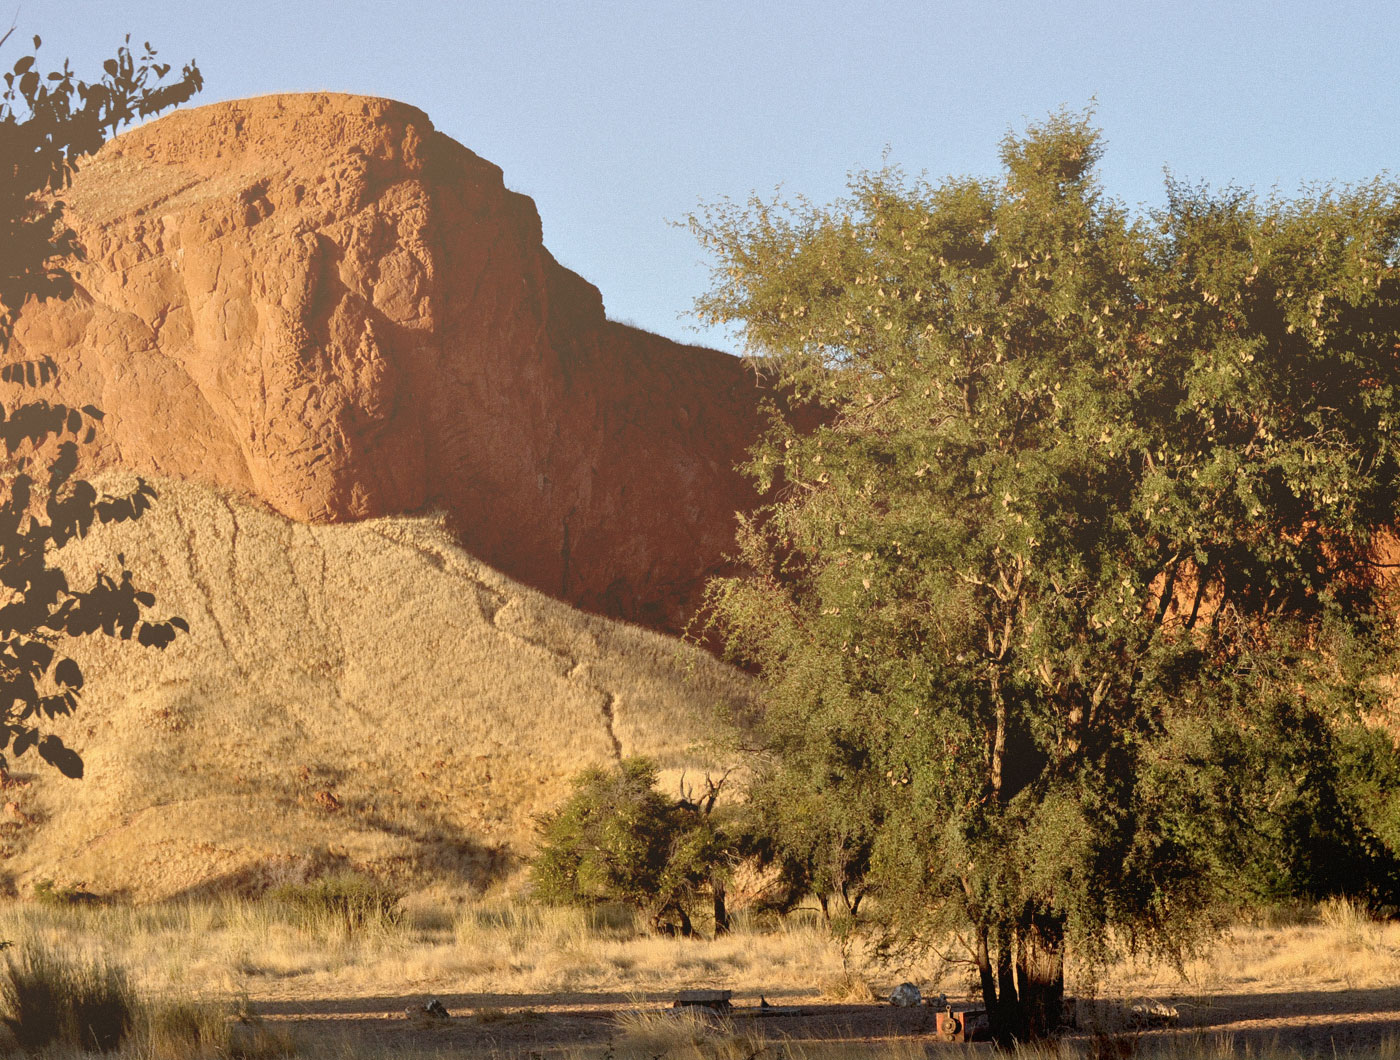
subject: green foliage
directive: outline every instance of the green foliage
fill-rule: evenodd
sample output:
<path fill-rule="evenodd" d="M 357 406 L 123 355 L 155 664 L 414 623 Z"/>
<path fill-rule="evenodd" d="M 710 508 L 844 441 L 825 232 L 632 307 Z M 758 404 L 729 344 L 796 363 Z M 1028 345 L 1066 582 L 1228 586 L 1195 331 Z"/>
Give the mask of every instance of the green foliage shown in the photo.
<path fill-rule="evenodd" d="M 530 869 L 534 895 L 542 901 L 563 904 L 588 905 L 622 902 L 641 910 L 656 930 L 677 929 L 690 935 L 692 905 L 729 857 L 728 840 L 713 818 L 713 797 L 706 806 L 685 798 L 670 801 L 656 790 L 657 769 L 650 760 L 633 756 L 608 769 L 592 768 L 575 777 L 573 793 L 561 808 L 539 818 L 540 849 Z"/>
<path fill-rule="evenodd" d="M 401 901 L 404 893 L 366 876 L 352 873 L 343 873 L 300 884 L 286 884 L 267 891 L 265 899 L 281 909 L 291 922 L 313 931 L 339 930 L 352 934 L 374 928 L 385 929 L 395 927 L 402 919 Z"/>
<path fill-rule="evenodd" d="M 1372 724 L 1344 726 L 1334 736 L 1335 766 L 1338 784 L 1342 789 L 1339 799 L 1356 810 L 1359 825 L 1390 857 L 1400 853 L 1400 758 L 1392 732 Z M 1390 906 L 1393 913 L 1400 911 L 1393 887 L 1383 900 L 1379 895 L 1371 895 L 1373 906 Z M 1346 888 L 1333 888 L 1339 894 Z"/>
<path fill-rule="evenodd" d="M 135 1007 L 134 994 L 122 970 L 105 964 L 70 960 L 33 944 L 21 948 L 18 956 L 9 956 L 0 979 L 0 1003 L 4 1009 L 3 1021 L 23 1050 L 33 1052 L 53 1044 L 86 1051 L 114 1051 L 132 1029 Z"/>
<path fill-rule="evenodd" d="M 1248 724 L 1198 723 L 1178 729 L 1172 759 L 1160 758 L 1147 767 L 1143 782 L 1164 804 L 1178 807 L 1178 842 L 1206 852 L 1221 883 L 1220 893 L 1230 906 L 1290 903 L 1333 895 L 1353 896 L 1373 908 L 1394 907 L 1400 898 L 1400 849 L 1390 816 L 1400 795 L 1400 764 L 1388 734 L 1348 718 L 1329 718 L 1294 697 L 1267 699 L 1247 714 Z"/>
<path fill-rule="evenodd" d="M 844 783 L 842 741 L 840 730 L 819 730 L 790 747 L 802 765 L 769 775 L 766 783 L 752 794 L 743 852 L 763 865 L 776 866 L 782 878 L 779 892 L 788 896 L 780 908 L 788 908 L 808 894 L 815 895 L 829 921 L 834 900 L 837 915 L 855 916 L 867 891 L 871 857 L 880 817 L 877 793 L 853 776 L 854 783 Z"/>
<path fill-rule="evenodd" d="M 70 906 L 84 904 L 94 904 L 103 901 L 100 897 L 88 891 L 84 884 L 59 885 L 52 879 L 44 879 L 35 882 L 32 894 L 34 901 L 47 906 Z"/>
<path fill-rule="evenodd" d="M 0 603 L 0 747 L 17 757 L 31 749 L 68 776 L 82 776 L 82 760 L 55 735 L 42 733 L 37 723 L 74 711 L 85 680 L 77 663 L 54 648 L 60 637 L 104 633 L 163 649 L 187 625 L 179 617 L 155 622 L 142 617 L 155 598 L 134 585 L 132 572 L 123 568 L 117 577 L 100 573 L 90 589 L 70 587 L 63 572 L 49 563 L 53 552 L 98 524 L 138 519 L 157 496 L 143 480 L 128 496 L 103 496 L 76 474 L 80 445 L 92 443 L 101 412 L 90 404 L 79 408 L 33 400 L 0 405 L 0 436 L 6 455 L 0 486 L 0 583 L 7 591 Z M 5 78 L 0 99 L 0 351 L 9 352 L 16 316 L 27 299 L 65 298 L 73 293 L 73 282 L 62 262 L 83 253 L 74 233 L 63 224 L 63 202 L 53 197 L 67 186 L 78 159 L 126 123 L 183 102 L 203 86 L 198 68 L 187 64 L 178 80 L 165 81 L 169 71 L 147 44 L 139 62 L 125 45 L 104 67 L 104 77 L 94 84 L 78 80 L 69 68 L 42 74 L 33 54 L 20 57 Z M 0 381 L 26 388 L 48 384 L 57 370 L 51 361 L 8 361 L 0 369 Z"/>
<path fill-rule="evenodd" d="M 893 943 L 916 945 L 952 928 L 968 941 L 996 1020 L 997 986 L 1012 1010 L 1052 1012 L 1064 941 L 1091 965 L 1118 939 L 1173 955 L 1211 923 L 1213 903 L 1242 892 L 1323 893 L 1358 879 L 1388 889 L 1391 858 L 1330 755 L 1346 726 L 1379 707 L 1394 634 L 1379 544 L 1397 515 L 1397 387 L 1400 365 L 1400 194 L 1393 183 L 1318 189 L 1294 201 L 1168 183 L 1166 207 L 1137 219 L 1103 193 L 1094 171 L 1102 146 L 1087 118 L 1063 113 L 1004 141 L 999 178 L 913 182 L 893 168 L 854 177 L 850 197 L 827 208 L 756 201 L 712 207 L 690 223 L 717 261 L 714 289 L 698 303 L 703 320 L 737 324 L 780 383 L 822 410 L 823 424 L 807 431 L 777 417 L 747 468 L 770 501 L 741 526 L 739 559 L 748 572 L 710 585 L 711 633 L 766 679 L 768 767 L 754 798 L 788 807 L 803 852 L 843 836 L 869 843 L 868 876 Z M 1262 850 L 1282 858 L 1282 869 L 1264 872 Z"/>

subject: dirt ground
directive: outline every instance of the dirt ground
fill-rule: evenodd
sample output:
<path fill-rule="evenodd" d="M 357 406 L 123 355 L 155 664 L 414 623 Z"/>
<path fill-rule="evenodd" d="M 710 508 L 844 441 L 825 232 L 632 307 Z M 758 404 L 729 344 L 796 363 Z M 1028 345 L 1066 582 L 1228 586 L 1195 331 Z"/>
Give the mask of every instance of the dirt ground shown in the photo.
<path fill-rule="evenodd" d="M 351 1050 L 460 1053 L 507 1057 L 600 1051 L 620 1036 L 618 1018 L 635 1010 L 669 1011 L 670 996 L 642 999 L 606 992 L 568 995 L 460 994 L 439 997 L 449 1013 L 447 1020 L 405 1016 L 405 1010 L 431 1000 L 419 994 L 338 1000 L 264 1001 L 255 1007 L 270 1025 L 285 1027 L 301 1039 L 340 1038 Z M 1112 1017 L 1122 1011 L 1121 999 L 1100 999 L 1095 1008 L 1124 1045 L 1171 1044 L 1170 1039 L 1224 1039 L 1235 1053 L 1254 1056 L 1274 1050 L 1329 1056 L 1374 1049 L 1400 1038 L 1400 985 L 1392 988 L 1191 997 L 1159 997 L 1180 1012 L 1179 1024 L 1172 1028 L 1133 1029 Z M 770 1009 L 760 1009 L 760 997 L 736 996 L 730 1020 L 736 1033 L 811 1044 L 878 1045 L 882 1043 L 929 1044 L 931 1054 L 963 1052 L 962 1047 L 945 1046 L 934 1038 L 934 1011 L 927 1007 L 899 1009 L 888 1004 L 837 1004 L 814 997 L 769 995 Z M 1094 1031 L 1083 1027 L 1069 1037 L 1091 1039 Z"/>

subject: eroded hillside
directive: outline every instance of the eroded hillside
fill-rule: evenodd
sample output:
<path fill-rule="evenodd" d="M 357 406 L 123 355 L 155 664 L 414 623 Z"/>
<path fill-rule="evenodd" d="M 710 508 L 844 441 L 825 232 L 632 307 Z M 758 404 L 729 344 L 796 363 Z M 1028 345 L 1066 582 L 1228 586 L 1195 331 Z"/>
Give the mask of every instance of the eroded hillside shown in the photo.
<path fill-rule="evenodd" d="M 97 565 L 113 573 L 121 551 L 142 584 L 158 592 L 158 612 L 182 614 L 192 629 L 162 653 L 99 636 L 79 642 L 77 655 L 89 678 L 80 712 L 58 730 L 84 754 L 87 776 L 66 781 L 31 755 L 18 761 L 5 792 L 6 871 L 20 888 L 46 878 L 145 899 L 217 887 L 253 887 L 342 865 L 415 881 L 447 878 L 484 883 L 510 868 L 532 841 L 532 815 L 558 803 L 577 769 L 638 752 L 654 756 L 671 771 L 704 769 L 715 707 L 745 703 L 747 680 L 702 652 L 669 637 L 579 612 L 505 578 L 457 547 L 442 518 L 378 518 L 345 525 L 304 525 L 206 486 L 163 480 L 157 505 L 139 522 L 102 528 L 61 552 L 64 569 L 83 583 Z M 104 480 L 115 489 L 130 479 L 111 472 Z"/>

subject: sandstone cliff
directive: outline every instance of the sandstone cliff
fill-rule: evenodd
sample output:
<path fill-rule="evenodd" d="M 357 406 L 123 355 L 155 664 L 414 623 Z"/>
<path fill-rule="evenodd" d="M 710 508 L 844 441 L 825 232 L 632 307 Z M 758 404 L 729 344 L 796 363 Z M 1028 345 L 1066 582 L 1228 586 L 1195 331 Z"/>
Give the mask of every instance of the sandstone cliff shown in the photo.
<path fill-rule="evenodd" d="M 339 525 L 301 525 L 204 486 L 163 480 L 157 505 L 138 522 L 102 527 L 59 553 L 63 567 L 82 585 L 123 551 L 143 585 L 158 591 L 159 613 L 185 616 L 191 630 L 160 653 L 99 635 L 68 642 L 88 678 L 79 712 L 51 726 L 84 754 L 86 777 L 69 781 L 31 753 L 14 760 L 0 797 L 0 853 L 10 885 L 24 891 L 42 878 L 142 900 L 215 889 L 247 889 L 343 866 L 420 884 L 438 880 L 484 884 L 513 868 L 533 844 L 533 815 L 560 804 L 576 771 L 632 753 L 656 757 L 673 793 L 682 769 L 694 779 L 710 764 L 717 707 L 745 713 L 749 681 L 698 649 L 659 634 L 577 611 L 509 580 L 457 548 L 438 519 L 390 517 Z"/>
<path fill-rule="evenodd" d="M 64 200 L 88 257 L 74 268 L 80 292 L 73 300 L 26 307 L 16 333 L 21 354 L 58 362 L 60 398 L 96 404 L 109 414 L 98 462 L 206 483 L 256 497 L 295 520 L 323 524 L 440 507 L 464 548 L 514 578 L 590 610 L 671 630 L 679 628 L 733 537 L 734 513 L 753 499 L 734 467 L 758 429 L 755 382 L 738 359 L 608 322 L 597 290 L 556 262 L 542 246 L 540 222 L 531 200 L 506 190 L 500 170 L 437 131 L 421 111 L 387 100 L 337 95 L 294 95 L 227 103 L 181 112 L 120 136 L 84 165 Z"/>

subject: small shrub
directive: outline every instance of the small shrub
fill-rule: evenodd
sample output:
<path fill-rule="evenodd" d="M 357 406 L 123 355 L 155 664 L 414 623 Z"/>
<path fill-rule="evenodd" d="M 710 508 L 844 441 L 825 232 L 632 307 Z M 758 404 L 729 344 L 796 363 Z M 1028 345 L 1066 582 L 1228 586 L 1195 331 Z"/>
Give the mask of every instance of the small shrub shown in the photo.
<path fill-rule="evenodd" d="M 122 969 L 102 962 L 77 962 L 31 944 L 6 960 L 4 975 L 0 979 L 0 999 L 5 1011 L 2 1020 L 22 1049 L 33 1052 L 54 1043 L 83 1051 L 112 1051 L 122 1044 L 133 1026 L 134 995 Z"/>
<path fill-rule="evenodd" d="M 585 909 L 587 929 L 596 937 L 607 938 L 628 939 L 636 936 L 639 931 L 637 912 L 635 908 L 624 903 L 604 903 Z"/>
<path fill-rule="evenodd" d="M 58 885 L 52 878 L 35 882 L 32 893 L 33 899 L 40 904 L 50 906 L 68 906 L 100 903 L 101 899 L 96 895 L 86 890 L 86 884 Z"/>
<path fill-rule="evenodd" d="M 820 984 L 822 997 L 831 1001 L 849 1004 L 866 1004 L 877 1003 L 883 1000 L 864 977 L 848 971 L 826 979 Z"/>
<path fill-rule="evenodd" d="M 5 1010 L 2 1020 L 25 1051 L 34 1051 L 58 1040 L 62 1027 L 62 1001 L 69 993 L 69 969 L 51 959 L 42 951 L 27 946 L 16 960 L 13 956 L 7 959 L 4 977 L 0 979 L 0 998 Z"/>
<path fill-rule="evenodd" d="M 269 891 L 266 899 L 283 910 L 292 922 L 312 931 L 338 928 L 351 934 L 373 928 L 388 929 L 400 923 L 403 917 L 399 906 L 403 893 L 375 880 L 358 874 L 340 874 L 301 884 L 287 884 Z"/>
<path fill-rule="evenodd" d="M 1254 927 L 1272 930 L 1295 928 L 1315 923 L 1318 919 L 1317 904 L 1307 899 L 1285 899 L 1227 910 L 1221 914 L 1221 920 L 1234 920 Z"/>
<path fill-rule="evenodd" d="M 133 1021 L 134 996 L 124 971 L 111 966 L 90 965 L 79 969 L 78 986 L 72 1010 L 77 1033 L 76 1044 L 84 1050 L 106 1052 L 117 1049 L 130 1032 Z"/>
<path fill-rule="evenodd" d="M 670 800 L 657 791 L 657 766 L 647 758 L 626 758 L 611 769 L 590 768 L 573 779 L 573 793 L 561 807 L 536 818 L 541 844 L 531 867 L 532 894 L 544 903 L 581 906 L 628 904 L 645 916 L 653 932 L 693 936 L 691 907 L 729 858 L 729 843 L 710 815 L 721 785 L 709 782 L 705 798 Z M 724 890 L 720 889 L 716 900 L 717 918 Z"/>
<path fill-rule="evenodd" d="M 230 1060 L 276 1060 L 297 1055 L 299 1048 L 296 1037 L 285 1029 L 269 1027 L 259 1020 L 232 1024 L 230 1028 L 230 1041 L 226 1052 L 220 1055 L 220 1060 L 226 1057 Z"/>
<path fill-rule="evenodd" d="M 1318 919 L 1321 923 L 1339 936 L 1342 942 L 1349 947 L 1364 947 L 1374 944 L 1378 940 L 1379 924 L 1365 905 L 1352 899 L 1333 897 L 1320 902 L 1317 908 Z"/>

